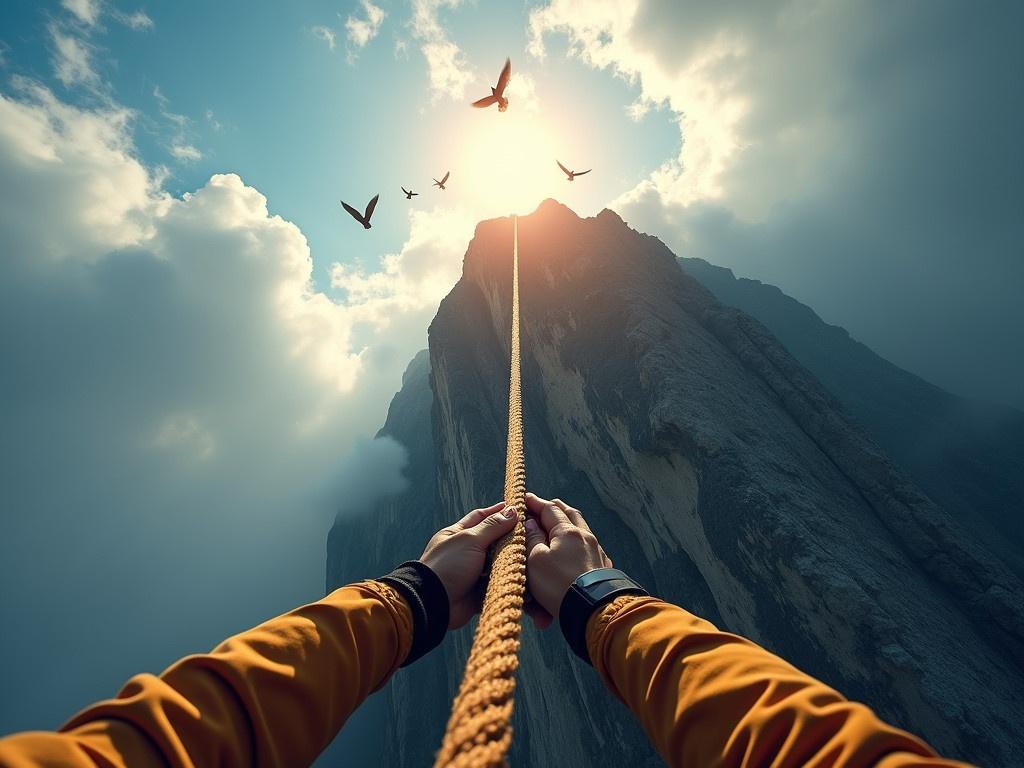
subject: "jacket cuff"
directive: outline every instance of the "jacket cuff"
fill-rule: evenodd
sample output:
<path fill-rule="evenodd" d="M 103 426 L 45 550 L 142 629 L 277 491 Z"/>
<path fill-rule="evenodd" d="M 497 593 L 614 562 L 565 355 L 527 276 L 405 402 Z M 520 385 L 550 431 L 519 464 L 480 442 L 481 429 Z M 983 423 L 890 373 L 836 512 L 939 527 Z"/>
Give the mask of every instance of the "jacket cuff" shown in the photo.
<path fill-rule="evenodd" d="M 640 603 L 662 603 L 657 598 L 641 595 L 621 595 L 593 612 L 587 622 L 586 629 L 586 644 L 591 664 L 608 684 L 604 654 L 607 646 L 610 641 L 609 634 L 613 622 L 623 614 Z"/>
<path fill-rule="evenodd" d="M 413 560 L 402 563 L 391 572 L 377 580 L 395 589 L 409 605 L 413 619 L 413 635 L 410 650 L 401 667 L 408 666 L 440 644 L 447 630 L 449 621 L 449 601 L 445 587 L 433 570 L 421 562 Z"/>

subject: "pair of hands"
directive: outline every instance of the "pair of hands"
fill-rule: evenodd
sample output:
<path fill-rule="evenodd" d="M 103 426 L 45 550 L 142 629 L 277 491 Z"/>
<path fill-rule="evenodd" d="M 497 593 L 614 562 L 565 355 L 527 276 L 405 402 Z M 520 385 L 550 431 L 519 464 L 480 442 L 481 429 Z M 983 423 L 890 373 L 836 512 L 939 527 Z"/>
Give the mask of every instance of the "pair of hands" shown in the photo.
<path fill-rule="evenodd" d="M 540 629 L 546 628 L 558 613 L 562 599 L 574 580 L 588 570 L 613 566 L 580 512 L 559 499 L 549 501 L 528 492 L 525 498 L 528 516 L 526 522 L 527 588 L 534 601 L 527 601 L 526 610 Z M 462 627 L 480 609 L 483 592 L 483 573 L 489 547 L 515 528 L 515 513 L 501 502 L 486 508 L 473 510 L 456 523 L 437 532 L 429 541 L 420 559 L 438 575 L 447 592 L 450 606 L 449 629 Z"/>

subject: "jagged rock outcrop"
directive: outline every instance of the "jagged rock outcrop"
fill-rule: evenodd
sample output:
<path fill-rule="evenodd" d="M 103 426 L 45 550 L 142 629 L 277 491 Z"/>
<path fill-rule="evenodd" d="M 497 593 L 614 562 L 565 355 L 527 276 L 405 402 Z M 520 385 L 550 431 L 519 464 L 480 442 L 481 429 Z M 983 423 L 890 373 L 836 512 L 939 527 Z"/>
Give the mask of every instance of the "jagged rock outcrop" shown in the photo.
<path fill-rule="evenodd" d="M 721 303 L 679 267 L 673 255 L 656 239 L 633 232 L 611 211 L 585 220 L 551 200 L 519 222 L 527 472 L 531 489 L 567 498 L 582 509 L 614 560 L 657 593 L 733 631 L 747 635 L 954 756 L 993 765 L 1012 764 L 1024 747 L 1017 724 L 1024 713 L 1022 658 L 1024 592 L 1018 579 L 955 524 L 844 414 L 840 405 L 757 320 Z M 512 221 L 500 219 L 481 223 L 467 253 L 462 278 L 442 304 L 430 329 L 430 393 L 423 391 L 423 359 L 414 362 L 382 433 L 419 442 L 410 448 L 411 489 L 385 503 L 373 519 L 338 521 L 329 544 L 328 586 L 379 572 L 422 546 L 428 534 L 470 508 L 500 498 L 505 434 Z M 660 765 L 630 715 L 569 652 L 555 630 L 540 634 L 529 627 L 524 634 L 513 765 Z M 465 630 L 449 637 L 438 653 L 399 673 L 385 691 L 388 715 L 368 737 L 382 745 L 382 765 L 425 765 L 436 748 L 472 635 Z M 432 441 L 425 441 L 422 418 L 430 396 Z"/>

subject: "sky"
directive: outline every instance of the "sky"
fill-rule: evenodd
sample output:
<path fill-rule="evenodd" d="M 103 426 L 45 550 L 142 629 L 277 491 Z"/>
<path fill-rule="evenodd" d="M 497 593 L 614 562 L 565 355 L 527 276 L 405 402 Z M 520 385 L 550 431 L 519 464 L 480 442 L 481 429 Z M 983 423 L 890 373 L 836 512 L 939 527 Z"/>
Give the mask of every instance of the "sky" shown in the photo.
<path fill-rule="evenodd" d="M 336 511 L 365 515 L 372 499 L 401 488 L 404 451 L 397 443 L 371 440 L 440 300 L 456 281 L 474 225 L 483 218 L 528 211 L 552 196 L 586 216 L 611 206 L 636 228 L 661 237 L 679 255 L 696 256 L 777 285 L 891 360 L 952 392 L 1024 407 L 1024 262 L 1021 245 L 1022 101 L 1021 5 L 1001 2 L 651 2 L 647 0 L 526 2 L 153 2 L 149 0 L 9 0 L 0 11 L 0 402 L 0 564 L 0 732 L 53 726 L 140 670 L 157 672 L 176 658 L 323 593 L 325 535 Z M 506 55 L 514 62 L 508 113 L 467 108 L 494 84 Z M 369 231 L 346 216 L 339 199 L 361 208 L 377 192 L 381 197 Z M 594 172 L 569 184 L 554 163 Z M 430 188 L 448 170 L 448 190 Z M 407 202 L 399 186 L 421 193 Z"/>

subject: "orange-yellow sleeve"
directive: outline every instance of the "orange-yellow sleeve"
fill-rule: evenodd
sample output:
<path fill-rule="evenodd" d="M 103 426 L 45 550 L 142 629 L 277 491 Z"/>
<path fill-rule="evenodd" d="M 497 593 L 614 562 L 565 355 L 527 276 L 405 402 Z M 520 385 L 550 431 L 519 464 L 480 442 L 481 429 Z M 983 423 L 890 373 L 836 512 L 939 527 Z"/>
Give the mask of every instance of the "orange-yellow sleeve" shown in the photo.
<path fill-rule="evenodd" d="M 71 768 L 133 766 L 309 766 L 367 695 L 384 684 L 410 651 L 413 614 L 395 590 L 380 582 L 362 582 L 338 589 L 321 601 L 306 605 L 227 640 L 210 653 L 183 658 L 159 676 L 139 675 L 129 680 L 116 698 L 95 704 L 76 715 L 57 732 L 29 732 L 0 739 L 0 766 L 14 768 L 59 765 Z"/>
<path fill-rule="evenodd" d="M 940 758 L 924 741 L 880 721 L 867 706 L 849 701 L 834 690 L 748 640 L 716 629 L 713 625 L 677 607 L 650 597 L 620 597 L 590 617 L 587 629 L 588 653 L 604 684 L 633 711 L 655 747 L 670 766 L 797 766 L 816 765 L 894 768 L 960 766 L 965 764 Z"/>

